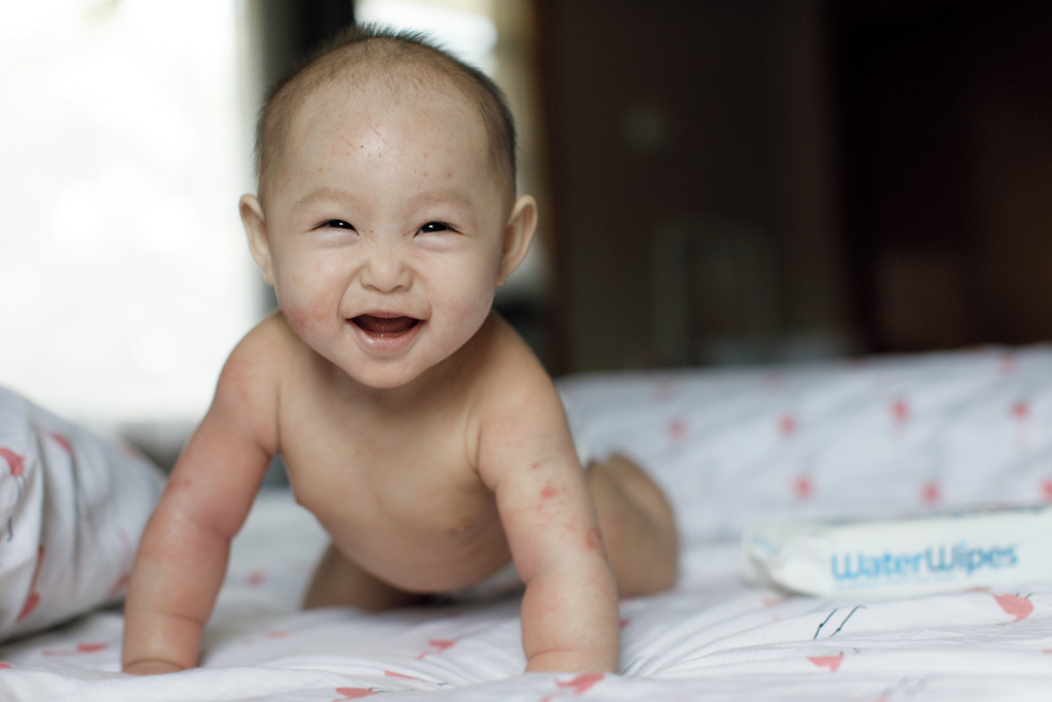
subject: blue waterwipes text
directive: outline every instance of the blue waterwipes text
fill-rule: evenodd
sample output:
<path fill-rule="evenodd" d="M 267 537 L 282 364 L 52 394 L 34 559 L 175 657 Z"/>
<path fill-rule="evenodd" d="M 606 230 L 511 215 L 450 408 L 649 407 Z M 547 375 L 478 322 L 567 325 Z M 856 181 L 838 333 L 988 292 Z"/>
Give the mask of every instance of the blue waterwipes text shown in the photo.
<path fill-rule="evenodd" d="M 1016 567 L 1019 561 L 1015 545 L 980 547 L 969 547 L 964 541 L 953 545 L 930 546 L 922 552 L 906 553 L 894 553 L 887 551 L 879 555 L 873 555 L 862 552 L 831 556 L 831 573 L 837 581 L 851 581 L 881 579 L 914 579 L 929 576 L 943 578 L 964 574 L 970 577 L 977 571 L 985 569 L 997 570 Z"/>

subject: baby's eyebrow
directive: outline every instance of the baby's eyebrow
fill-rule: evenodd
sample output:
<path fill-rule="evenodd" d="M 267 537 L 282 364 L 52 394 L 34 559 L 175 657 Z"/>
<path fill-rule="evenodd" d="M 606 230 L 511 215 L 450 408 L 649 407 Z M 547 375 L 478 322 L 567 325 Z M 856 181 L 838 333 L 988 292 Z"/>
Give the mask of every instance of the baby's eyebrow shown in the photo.
<path fill-rule="evenodd" d="M 293 206 L 294 209 L 302 209 L 320 202 L 330 202 L 342 204 L 353 204 L 357 202 L 357 198 L 350 192 L 342 189 L 330 187 L 323 187 L 309 193 L 295 202 Z"/>
<path fill-rule="evenodd" d="M 415 209 L 423 208 L 429 205 L 433 205 L 449 203 L 457 207 L 469 210 L 473 212 L 477 209 L 474 201 L 466 194 L 455 188 L 436 188 L 436 189 L 424 191 L 413 196 L 410 200 L 410 206 Z"/>

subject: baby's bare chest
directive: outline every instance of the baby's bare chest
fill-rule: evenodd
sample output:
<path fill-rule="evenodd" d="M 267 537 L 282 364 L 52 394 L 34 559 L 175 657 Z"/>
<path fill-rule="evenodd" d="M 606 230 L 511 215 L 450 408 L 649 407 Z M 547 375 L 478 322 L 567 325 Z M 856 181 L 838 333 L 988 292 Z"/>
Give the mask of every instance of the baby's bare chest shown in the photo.
<path fill-rule="evenodd" d="M 406 412 L 395 416 L 371 417 L 356 407 L 315 403 L 313 408 L 304 408 L 282 419 L 281 448 L 297 500 L 317 517 L 337 542 L 344 542 L 347 549 L 369 548 L 371 542 L 401 541 L 437 547 L 471 539 L 497 522 L 494 494 L 481 482 L 470 455 L 467 419 L 453 407 L 443 412 Z"/>

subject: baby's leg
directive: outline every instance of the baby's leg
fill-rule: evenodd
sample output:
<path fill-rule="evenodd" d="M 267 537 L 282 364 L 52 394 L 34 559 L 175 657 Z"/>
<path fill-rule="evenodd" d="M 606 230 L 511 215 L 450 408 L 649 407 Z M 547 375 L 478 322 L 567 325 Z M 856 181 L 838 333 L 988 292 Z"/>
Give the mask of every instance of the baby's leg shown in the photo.
<path fill-rule="evenodd" d="M 353 606 L 368 611 L 377 611 L 422 603 L 426 600 L 425 596 L 401 591 L 377 579 L 346 558 L 331 543 L 317 567 L 304 601 L 304 607 L 308 609 L 332 606 Z"/>
<path fill-rule="evenodd" d="M 591 463 L 588 468 L 587 477 L 597 512 L 606 552 L 617 582 L 619 594 L 624 597 L 645 595 L 667 589 L 674 585 L 678 575 L 678 538 L 671 508 L 662 491 L 638 465 L 622 455 L 614 454 L 604 461 Z"/>

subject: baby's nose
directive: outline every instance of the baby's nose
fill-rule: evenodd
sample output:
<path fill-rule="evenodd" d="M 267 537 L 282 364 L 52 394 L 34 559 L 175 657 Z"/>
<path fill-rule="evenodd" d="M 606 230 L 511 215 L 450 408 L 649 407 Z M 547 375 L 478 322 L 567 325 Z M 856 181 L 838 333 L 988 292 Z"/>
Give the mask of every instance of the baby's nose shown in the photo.
<path fill-rule="evenodd" d="M 361 282 L 364 287 L 387 293 L 410 288 L 412 280 L 411 270 L 397 250 L 391 249 L 380 249 L 374 251 L 367 261 L 361 273 Z"/>

